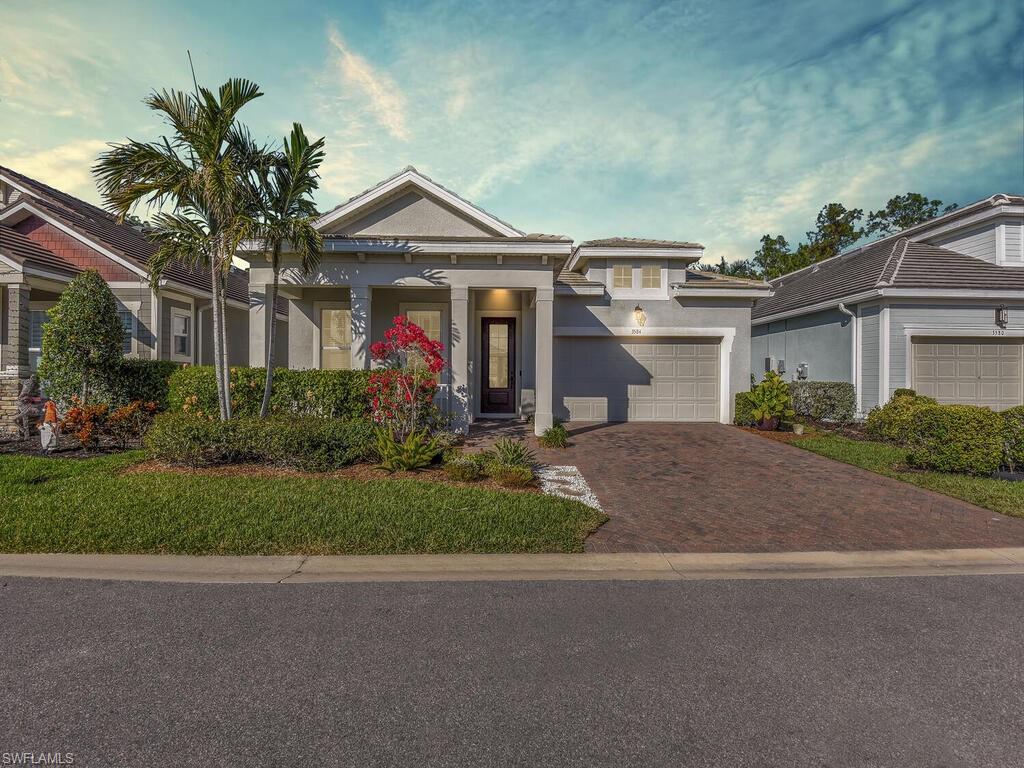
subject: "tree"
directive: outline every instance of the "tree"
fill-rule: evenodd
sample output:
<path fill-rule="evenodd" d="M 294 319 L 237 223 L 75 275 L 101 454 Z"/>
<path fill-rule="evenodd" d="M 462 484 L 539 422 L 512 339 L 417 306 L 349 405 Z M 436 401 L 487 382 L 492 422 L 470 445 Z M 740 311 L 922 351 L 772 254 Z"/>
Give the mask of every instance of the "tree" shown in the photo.
<path fill-rule="evenodd" d="M 722 275 L 754 279 L 759 279 L 761 275 L 759 268 L 751 259 L 726 262 L 725 258 L 721 257 L 719 264 L 699 263 L 696 268 L 700 271 L 718 272 Z"/>
<path fill-rule="evenodd" d="M 44 328 L 41 359 L 38 371 L 41 380 L 45 382 L 47 394 L 58 403 L 69 403 L 74 395 L 87 405 L 97 385 L 106 385 L 115 376 L 123 356 L 124 330 L 118 315 L 115 298 L 105 280 L 94 270 L 86 270 L 70 282 L 49 314 L 49 321 Z"/>
<path fill-rule="evenodd" d="M 787 239 L 782 235 L 774 235 L 767 234 L 761 237 L 761 247 L 756 251 L 752 261 L 762 273 L 764 279 L 771 280 L 804 265 L 797 265 L 797 256 L 791 251 Z"/>
<path fill-rule="evenodd" d="M 249 145 L 247 132 L 237 121 L 238 112 L 251 101 L 263 95 L 256 84 L 244 79 L 232 79 L 220 86 L 217 93 L 198 85 L 194 94 L 171 90 L 153 92 L 144 102 L 160 114 L 172 129 L 172 135 L 154 142 L 126 141 L 101 154 L 94 171 L 101 194 L 122 222 L 141 201 L 159 207 L 168 202 L 174 211 L 157 213 L 147 234 L 157 243 L 157 251 L 150 263 L 151 278 L 155 286 L 168 264 L 177 261 L 209 267 L 211 278 L 214 360 L 221 420 L 231 418 L 229 370 L 226 359 L 226 332 L 224 300 L 224 283 L 234 254 L 242 240 L 250 236 L 254 228 L 246 183 L 251 157 L 239 149 Z"/>
<path fill-rule="evenodd" d="M 865 234 L 884 236 L 891 235 L 956 209 L 958 207 L 956 203 L 943 207 L 942 200 L 930 199 L 918 193 L 910 192 L 890 198 L 884 209 L 868 213 Z"/>
<path fill-rule="evenodd" d="M 258 180 L 253 191 L 258 204 L 257 214 L 259 239 L 263 242 L 265 255 L 272 263 L 273 281 L 265 309 L 269 314 L 269 336 L 266 355 L 266 376 L 260 416 L 265 418 L 269 413 L 273 382 L 273 370 L 277 333 L 276 304 L 279 288 L 282 249 L 286 242 L 298 257 L 300 270 L 306 275 L 319 264 L 323 244 L 321 235 L 314 226 L 317 212 L 311 196 L 318 187 L 318 169 L 324 158 L 324 138 L 310 143 L 301 125 L 295 122 L 289 137 L 284 138 L 282 151 L 273 153 L 269 167 L 256 173 Z"/>
<path fill-rule="evenodd" d="M 819 211 L 816 220 L 816 229 L 806 233 L 808 251 L 813 263 L 836 255 L 856 242 L 863 236 L 864 230 L 856 225 L 863 217 L 863 210 L 856 208 L 847 210 L 843 204 L 834 202 L 826 205 Z"/>

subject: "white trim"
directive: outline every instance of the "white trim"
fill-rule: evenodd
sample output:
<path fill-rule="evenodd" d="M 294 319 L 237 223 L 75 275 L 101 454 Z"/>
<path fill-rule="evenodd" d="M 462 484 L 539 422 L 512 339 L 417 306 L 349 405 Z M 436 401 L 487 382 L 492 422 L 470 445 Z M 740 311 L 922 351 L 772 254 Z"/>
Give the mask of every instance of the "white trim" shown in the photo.
<path fill-rule="evenodd" d="M 510 237 L 523 236 L 522 232 L 517 230 L 433 182 L 412 169 L 408 169 L 321 216 L 315 223 L 315 227 L 319 229 L 350 216 L 407 185 L 416 187 L 488 228 Z"/>
<path fill-rule="evenodd" d="M 324 253 L 390 253 L 403 255 L 410 252 L 441 256 L 450 262 L 450 256 L 469 254 L 544 255 L 568 255 L 571 251 L 571 242 L 551 241 L 517 241 L 505 242 L 500 240 L 486 241 L 460 241 L 401 239 L 390 240 L 350 238 L 338 240 L 327 237 L 324 241 Z"/>
<path fill-rule="evenodd" d="M 581 246 L 576 248 L 566 266 L 570 270 L 574 270 L 579 266 L 585 265 L 589 259 L 666 259 L 678 261 L 686 261 L 689 265 L 702 259 L 704 249 L 700 247 L 696 248 L 674 248 L 662 247 L 650 248 L 625 245 L 621 246 Z"/>
<path fill-rule="evenodd" d="M 1006 266 L 1006 224 L 1002 222 L 995 227 L 995 263 L 999 266 Z"/>
<path fill-rule="evenodd" d="M 153 341 L 152 348 L 152 360 L 160 360 L 161 340 L 160 307 L 160 295 L 156 290 L 151 288 L 151 333 Z"/>
<path fill-rule="evenodd" d="M 58 219 L 40 210 L 34 205 L 27 201 L 22 201 L 0 213 L 0 222 L 12 217 L 14 214 L 24 210 L 33 214 L 53 225 L 75 239 L 85 244 L 118 264 L 143 277 L 148 278 L 148 273 L 142 268 L 109 250 L 65 224 Z"/>
<path fill-rule="evenodd" d="M 186 311 L 172 305 L 169 309 L 169 359 L 176 362 L 189 363 L 194 363 L 195 353 L 195 335 L 194 306 Z M 189 351 L 187 355 L 180 355 L 175 352 L 175 346 L 174 342 L 175 338 L 173 322 L 175 318 L 188 320 L 188 330 L 187 336 L 189 347 Z"/>
<path fill-rule="evenodd" d="M 0 253 L 0 263 L 5 264 L 11 268 L 19 273 L 23 271 L 23 265 L 4 255 Z"/>
<path fill-rule="evenodd" d="M 313 367 L 318 370 L 321 369 L 321 360 L 323 343 L 322 328 L 322 311 L 325 309 L 341 309 L 348 310 L 351 314 L 351 302 L 331 301 L 314 301 L 313 304 L 316 332 L 316 337 L 313 352 Z M 350 355 L 350 370 L 352 369 L 351 348 L 352 344 L 351 341 L 349 345 Z M 367 347 L 369 344 L 369 340 L 367 340 Z M 369 354 L 368 347 L 367 354 Z"/>
<path fill-rule="evenodd" d="M 857 413 L 863 413 L 863 318 L 860 311 L 860 305 L 853 307 L 856 314 L 856 349 L 855 353 L 856 367 L 854 372 L 855 382 Z"/>
<path fill-rule="evenodd" d="M 879 381 L 879 405 L 883 406 L 889 401 L 890 383 L 889 371 L 890 361 L 890 314 L 888 305 L 884 304 L 880 307 L 879 316 L 879 332 L 880 336 L 879 357 L 880 362 Z"/>
<path fill-rule="evenodd" d="M 764 298 L 771 296 L 773 292 L 768 288 L 753 288 L 749 289 L 735 288 L 709 288 L 705 287 L 697 288 L 688 288 L 681 285 L 674 285 L 669 295 L 673 298 L 699 298 L 703 296 L 716 298 L 721 297 L 739 297 L 751 299 Z"/>
<path fill-rule="evenodd" d="M 474 310 L 474 337 L 476 342 L 472 357 L 472 370 L 476 371 L 475 380 L 473 384 L 473 417 L 501 420 L 506 419 L 512 420 L 520 418 L 522 383 L 523 361 L 522 337 L 523 327 L 522 310 Z M 498 413 L 486 413 L 481 410 L 482 396 L 482 379 L 484 374 L 482 366 L 482 344 L 481 321 L 485 318 L 515 318 L 516 378 L 514 411 L 508 414 Z"/>

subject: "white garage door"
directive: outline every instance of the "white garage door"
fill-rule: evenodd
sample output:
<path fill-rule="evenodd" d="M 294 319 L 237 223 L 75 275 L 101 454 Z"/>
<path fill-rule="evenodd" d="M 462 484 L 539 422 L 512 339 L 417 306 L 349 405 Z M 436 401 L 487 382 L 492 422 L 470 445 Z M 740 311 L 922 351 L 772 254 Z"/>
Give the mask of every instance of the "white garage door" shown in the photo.
<path fill-rule="evenodd" d="M 629 340 L 602 338 L 558 338 L 555 347 L 555 372 L 554 381 L 556 416 L 573 421 L 719 421 L 719 339 L 672 339 L 656 338 Z"/>
<path fill-rule="evenodd" d="M 997 411 L 1022 404 L 1022 364 L 1023 358 L 1021 340 L 961 338 L 922 338 L 913 338 L 913 360 L 912 385 L 919 393 L 936 398 L 941 403 L 960 403 L 987 406 Z"/>

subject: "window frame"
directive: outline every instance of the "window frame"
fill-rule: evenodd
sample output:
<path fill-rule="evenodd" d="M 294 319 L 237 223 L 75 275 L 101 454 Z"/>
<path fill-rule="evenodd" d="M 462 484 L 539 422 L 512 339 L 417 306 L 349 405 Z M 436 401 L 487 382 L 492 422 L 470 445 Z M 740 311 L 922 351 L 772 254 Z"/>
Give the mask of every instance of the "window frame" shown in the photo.
<path fill-rule="evenodd" d="M 448 304 L 436 302 L 432 303 L 426 302 L 400 302 L 399 307 L 399 314 L 408 318 L 408 311 L 439 311 L 441 316 L 441 336 L 440 340 L 444 347 L 443 356 L 446 364 L 441 376 L 439 384 L 443 386 L 448 384 L 450 379 L 450 367 L 451 333 L 450 308 Z"/>
<path fill-rule="evenodd" d="M 31 371 L 34 373 L 38 366 L 37 358 L 41 358 L 42 344 L 41 338 L 39 347 L 32 346 L 32 341 L 31 336 L 32 332 L 31 323 L 31 314 L 34 312 L 47 312 L 57 304 L 57 301 L 29 301 L 29 344 L 28 351 Z M 46 326 L 44 321 L 43 326 Z"/>
<path fill-rule="evenodd" d="M 169 359 L 175 362 L 190 363 L 194 362 L 195 344 L 195 324 L 192 310 L 171 306 L 169 310 L 169 322 L 168 326 L 169 344 Z M 175 318 L 186 319 L 187 325 L 188 353 L 183 355 L 176 352 L 175 337 L 181 335 L 174 332 L 174 322 Z"/>
<path fill-rule="evenodd" d="M 314 313 L 316 318 L 317 332 L 317 342 L 314 346 L 314 368 L 318 370 L 322 370 L 322 353 L 324 344 L 323 325 L 323 310 L 347 310 L 350 314 L 350 326 L 351 324 L 351 302 L 316 301 L 314 304 Z M 352 370 L 352 360 L 351 355 L 352 343 L 351 339 L 348 345 L 350 355 L 349 360 L 349 368 L 340 370 Z"/>
<path fill-rule="evenodd" d="M 658 262 L 652 262 L 650 263 L 641 263 L 639 268 L 640 270 L 640 283 L 639 288 L 642 290 L 660 290 L 662 286 L 662 265 Z M 655 273 L 656 285 L 646 285 L 647 274 L 652 269 Z"/>
<path fill-rule="evenodd" d="M 634 287 L 633 264 L 628 262 L 613 262 L 611 265 L 611 274 L 610 287 L 614 290 L 630 290 Z M 628 285 L 618 285 L 616 271 L 620 268 L 626 268 L 628 275 Z"/>
<path fill-rule="evenodd" d="M 124 302 L 117 299 L 117 310 L 120 318 L 120 313 L 127 312 L 131 315 L 130 343 L 130 350 L 124 353 L 125 358 L 139 358 L 139 352 L 138 345 L 139 313 L 141 310 L 141 302 Z"/>

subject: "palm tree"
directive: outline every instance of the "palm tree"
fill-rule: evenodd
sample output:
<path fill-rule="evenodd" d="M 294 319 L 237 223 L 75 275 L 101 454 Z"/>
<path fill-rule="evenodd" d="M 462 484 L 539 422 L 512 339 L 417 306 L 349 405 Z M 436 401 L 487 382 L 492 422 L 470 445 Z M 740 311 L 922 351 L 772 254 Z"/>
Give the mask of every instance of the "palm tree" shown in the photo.
<path fill-rule="evenodd" d="M 256 84 L 244 79 L 232 79 L 220 86 L 217 93 L 197 86 L 195 94 L 169 90 L 152 93 L 144 102 L 162 115 L 172 129 L 172 135 L 153 142 L 126 141 L 101 154 L 94 171 L 100 191 L 110 209 L 123 221 L 140 201 L 160 207 L 169 203 L 174 212 L 156 214 L 149 234 L 159 246 L 150 264 L 151 278 L 155 285 L 171 260 L 209 267 L 211 277 L 214 359 L 221 419 L 231 419 L 229 370 L 226 359 L 226 334 L 224 318 L 224 282 L 239 243 L 253 232 L 254 222 L 249 214 L 246 180 L 252 158 L 238 149 L 248 135 L 236 118 L 241 108 L 262 94 Z"/>
<path fill-rule="evenodd" d="M 260 415 L 265 418 L 269 413 L 273 382 L 273 371 L 277 334 L 276 302 L 278 297 L 282 251 L 286 243 L 299 259 L 299 269 L 306 275 L 319 265 L 323 243 L 322 235 L 314 226 L 318 214 L 310 195 L 318 188 L 318 169 L 324 159 L 324 138 L 310 143 L 300 123 L 294 123 L 290 136 L 284 138 L 282 150 L 275 153 L 257 185 L 255 197 L 260 201 L 258 213 L 259 223 L 257 231 L 264 246 L 264 255 L 272 262 L 273 281 L 265 309 L 270 314 L 269 337 L 267 346 L 265 387 Z"/>

